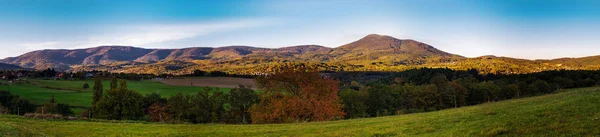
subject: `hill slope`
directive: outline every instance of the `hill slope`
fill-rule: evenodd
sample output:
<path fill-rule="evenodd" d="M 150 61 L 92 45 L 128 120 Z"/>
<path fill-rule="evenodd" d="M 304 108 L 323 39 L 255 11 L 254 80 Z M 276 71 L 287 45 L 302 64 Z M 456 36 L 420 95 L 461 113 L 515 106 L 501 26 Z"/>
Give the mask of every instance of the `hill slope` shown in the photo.
<path fill-rule="evenodd" d="M 0 70 L 7 70 L 18 69 L 22 69 L 22 67 L 15 65 L 10 64 L 0 63 Z"/>
<path fill-rule="evenodd" d="M 0 115 L 0 133 L 9 136 L 76 136 L 80 135 L 99 136 L 494 136 L 498 135 L 511 136 L 595 136 L 600 135 L 600 109 L 600 87 L 588 88 L 566 90 L 560 93 L 536 97 L 511 100 L 455 109 L 433 112 L 384 117 L 323 122 L 287 124 L 253 125 L 234 125 L 212 124 L 199 125 L 177 124 L 158 124 L 136 123 L 71 121 L 50 121 L 24 118 L 16 116 Z"/>

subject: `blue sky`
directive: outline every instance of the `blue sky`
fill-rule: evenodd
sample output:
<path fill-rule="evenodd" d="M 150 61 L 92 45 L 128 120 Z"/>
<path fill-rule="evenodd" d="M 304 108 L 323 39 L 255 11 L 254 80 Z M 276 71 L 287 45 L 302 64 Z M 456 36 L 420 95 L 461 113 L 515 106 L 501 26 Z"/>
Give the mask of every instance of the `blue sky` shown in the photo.
<path fill-rule="evenodd" d="M 580 57 L 600 54 L 600 1 L 594 0 L 428 0 L 298 0 L 257 0 L 199 1 L 195 0 L 185 1 L 170 0 L 166 1 L 146 1 L 72 0 L 24 0 L 18 1 L 0 0 L 0 58 L 15 56 L 34 50 L 47 49 L 69 49 L 93 47 L 103 45 L 124 45 L 151 48 L 214 47 L 237 45 L 243 45 L 273 48 L 287 46 L 314 44 L 330 47 L 336 47 L 359 39 L 373 33 L 391 36 L 402 39 L 413 39 L 427 43 L 441 50 L 470 57 L 489 55 L 505 56 L 532 59 L 547 59 L 565 57 Z"/>

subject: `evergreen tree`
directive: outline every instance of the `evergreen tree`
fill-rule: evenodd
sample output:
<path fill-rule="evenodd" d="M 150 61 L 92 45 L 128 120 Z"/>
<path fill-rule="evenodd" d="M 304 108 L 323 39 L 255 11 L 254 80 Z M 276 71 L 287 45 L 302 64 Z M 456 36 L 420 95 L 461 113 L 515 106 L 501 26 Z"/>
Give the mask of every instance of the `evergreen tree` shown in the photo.
<path fill-rule="evenodd" d="M 110 90 L 113 90 L 117 88 L 118 83 L 116 77 L 113 77 L 111 80 L 110 86 Z"/>
<path fill-rule="evenodd" d="M 127 89 L 127 85 L 126 80 L 122 79 L 121 78 L 119 88 L 122 89 Z"/>
<path fill-rule="evenodd" d="M 96 78 L 95 81 L 95 83 L 93 89 L 94 90 L 93 94 L 93 98 L 92 103 L 94 107 L 96 103 L 100 100 L 103 95 L 103 87 L 102 82 L 100 78 Z"/>

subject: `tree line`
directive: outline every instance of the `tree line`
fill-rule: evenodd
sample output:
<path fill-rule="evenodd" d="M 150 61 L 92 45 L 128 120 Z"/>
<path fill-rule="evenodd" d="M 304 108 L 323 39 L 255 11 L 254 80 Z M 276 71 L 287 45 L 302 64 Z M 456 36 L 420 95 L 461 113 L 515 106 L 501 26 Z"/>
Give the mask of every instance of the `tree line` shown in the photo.
<path fill-rule="evenodd" d="M 57 103 L 53 94 L 49 102 L 41 105 L 37 105 L 30 102 L 28 99 L 22 98 L 17 95 L 13 95 L 11 92 L 7 91 L 0 90 L 0 114 L 7 114 L 24 115 L 28 113 L 47 114 L 58 114 L 62 116 L 73 116 L 73 111 L 71 110 L 71 106 L 67 105 L 68 104 Z"/>
<path fill-rule="evenodd" d="M 600 71 L 574 71 L 568 70 L 548 71 L 537 73 L 513 75 L 482 75 L 476 70 L 456 71 L 448 69 L 434 69 L 430 68 L 414 69 L 401 72 L 360 72 L 324 73 L 317 68 L 306 66 L 285 66 L 270 74 L 256 77 L 258 92 L 249 87 L 241 86 L 228 92 L 223 92 L 216 88 L 206 87 L 203 92 L 192 94 L 185 94 L 179 93 L 166 99 L 157 93 L 142 95 L 135 91 L 128 89 L 126 80 L 112 77 L 109 88 L 104 90 L 102 81 L 98 76 L 95 80 L 93 87 L 92 107 L 80 116 L 102 119 L 123 120 L 144 120 L 169 123 L 234 123 L 238 124 L 249 123 L 282 123 L 332 120 L 384 116 L 433 111 L 517 98 L 550 94 L 560 89 L 595 86 L 600 84 Z M 26 100 L 10 94 L 10 92 L 0 92 L 1 103 L 6 111 L 12 114 L 23 114 L 23 112 L 33 112 L 41 109 Z M 59 111 L 53 109 L 65 108 L 51 100 L 50 105 L 43 105 L 42 112 L 49 112 L 53 108 L 52 113 L 59 113 L 69 115 L 69 111 Z M 18 112 L 14 112 L 16 107 Z"/>
<path fill-rule="evenodd" d="M 118 81 L 116 78 L 111 79 L 110 88 L 104 92 L 101 79 L 96 78 L 93 89 L 93 102 L 91 110 L 81 116 L 90 116 L 94 118 L 117 120 L 142 120 L 146 119 L 156 122 L 164 122 L 177 123 L 181 122 L 200 123 L 251 123 L 250 114 L 246 111 L 258 100 L 257 94 L 249 87 L 241 86 L 233 89 L 227 93 L 225 93 L 216 88 L 205 87 L 203 92 L 199 92 L 193 95 L 179 93 L 168 98 L 162 98 L 160 94 L 156 93 L 148 94 L 144 96 L 134 91 L 127 88 L 127 84 L 125 80 Z"/>
<path fill-rule="evenodd" d="M 81 115 L 101 119 L 128 120 L 142 120 L 147 119 L 157 122 L 178 123 L 182 122 L 197 123 L 282 123 L 306 121 L 323 121 L 343 118 L 345 114 L 342 110 L 342 105 L 337 94 L 339 90 L 339 82 L 330 78 L 323 78 L 318 70 L 309 68 L 297 69 L 289 68 L 275 74 L 261 77 L 256 80 L 260 86 L 259 94 L 250 87 L 242 86 L 233 89 L 226 93 L 215 88 L 205 87 L 204 91 L 192 95 L 179 93 L 168 98 L 163 98 L 157 93 L 148 94 L 144 96 L 134 91 L 127 89 L 126 81 L 112 78 L 109 89 L 104 91 L 101 79 L 96 78 L 93 88 L 93 101 L 92 108 Z"/>
<path fill-rule="evenodd" d="M 514 75 L 497 75 L 493 74 L 485 75 L 481 75 L 476 70 L 460 71 L 456 71 L 448 69 L 439 69 L 423 68 L 403 72 L 385 73 L 364 72 L 368 74 L 345 74 L 339 75 L 341 79 L 348 78 L 340 92 L 340 96 L 343 101 L 346 114 L 346 118 L 353 118 L 372 117 L 422 112 L 433 111 L 450 108 L 454 108 L 510 99 L 550 94 L 560 89 L 569 88 L 587 87 L 599 85 L 600 77 L 600 71 L 572 71 L 568 70 L 548 71 L 538 73 Z M 351 81 L 352 80 L 362 80 L 361 82 Z"/>

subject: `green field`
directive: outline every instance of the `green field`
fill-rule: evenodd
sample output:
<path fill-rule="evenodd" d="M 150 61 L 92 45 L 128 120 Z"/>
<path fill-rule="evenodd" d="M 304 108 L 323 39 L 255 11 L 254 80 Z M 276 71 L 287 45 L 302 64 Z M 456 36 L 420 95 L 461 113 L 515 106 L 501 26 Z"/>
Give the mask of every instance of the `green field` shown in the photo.
<path fill-rule="evenodd" d="M 112 122 L 61 121 L 31 119 L 23 118 L 18 116 L 0 115 L 0 132 L 5 135 L 12 136 L 78 136 L 82 135 L 91 136 L 498 136 L 600 136 L 600 87 L 587 88 L 564 90 L 559 93 L 541 96 L 490 103 L 474 106 L 433 112 L 384 117 L 322 122 L 287 124 L 247 125 L 203 124 L 196 125 L 188 124 L 164 124 Z"/>
<path fill-rule="evenodd" d="M 72 106 L 87 107 L 91 106 L 92 98 L 92 93 L 91 89 L 95 81 L 91 80 L 85 81 L 45 80 L 36 80 L 30 79 L 28 83 L 22 82 L 18 83 L 14 83 L 8 86 L 4 85 L 0 85 L 0 90 L 4 90 L 9 91 L 16 95 L 26 98 L 37 104 L 42 104 L 48 102 L 54 94 L 56 102 L 72 105 Z M 144 95 L 150 93 L 158 93 L 164 97 L 168 97 L 180 93 L 193 94 L 197 92 L 204 91 L 204 87 L 182 86 L 173 86 L 150 80 L 144 80 L 140 81 L 127 81 L 128 88 Z M 103 80 L 103 88 L 108 91 L 110 84 L 110 80 Z M 84 90 L 82 87 L 86 82 L 90 85 L 90 89 Z M 222 91 L 229 91 L 231 88 L 218 88 Z"/>

